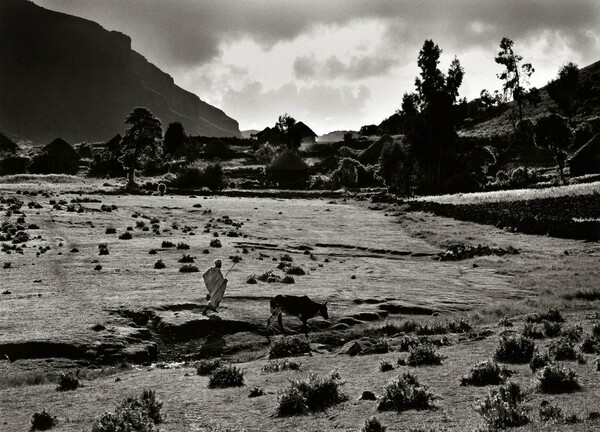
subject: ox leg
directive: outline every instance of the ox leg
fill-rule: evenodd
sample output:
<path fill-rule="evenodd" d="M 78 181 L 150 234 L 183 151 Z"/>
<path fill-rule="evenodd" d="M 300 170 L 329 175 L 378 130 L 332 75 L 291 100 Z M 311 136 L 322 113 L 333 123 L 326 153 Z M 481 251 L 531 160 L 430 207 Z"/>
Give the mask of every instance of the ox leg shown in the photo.
<path fill-rule="evenodd" d="M 271 322 L 275 315 L 276 314 L 271 314 L 267 321 L 266 332 L 266 336 L 269 343 L 270 343 L 269 333 L 269 329 Z"/>
<path fill-rule="evenodd" d="M 307 320 L 303 318 L 301 318 L 303 326 L 302 327 L 305 333 L 305 336 L 308 340 L 308 331 Z"/>

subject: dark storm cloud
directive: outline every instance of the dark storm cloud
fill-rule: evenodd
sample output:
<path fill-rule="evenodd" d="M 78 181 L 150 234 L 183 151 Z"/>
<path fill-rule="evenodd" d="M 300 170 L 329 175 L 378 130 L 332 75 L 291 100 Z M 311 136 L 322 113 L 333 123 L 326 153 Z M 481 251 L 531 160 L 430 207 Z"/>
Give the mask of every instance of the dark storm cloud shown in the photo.
<path fill-rule="evenodd" d="M 378 19 L 387 26 L 389 47 L 411 45 L 430 37 L 437 38 L 440 45 L 448 44 L 457 50 L 474 46 L 488 46 L 504 35 L 516 39 L 548 30 L 563 32 L 573 45 L 592 43 L 585 31 L 598 29 L 600 3 L 596 0 L 489 0 L 458 0 L 454 1 L 428 0 L 338 0 L 273 1 L 265 0 L 181 0 L 175 1 L 153 0 L 35 0 L 40 5 L 91 19 L 110 29 L 116 29 L 132 36 L 136 48 L 144 54 L 162 64 L 173 63 L 177 66 L 206 63 L 219 54 L 221 44 L 245 37 L 255 40 L 267 48 L 280 41 L 291 40 L 319 25 L 343 25 L 353 20 L 364 19 Z M 330 70 L 315 64 L 316 68 L 327 74 Z M 351 65 L 344 63 L 346 72 L 351 75 Z M 589 46 L 576 46 L 585 51 Z"/>
<path fill-rule="evenodd" d="M 361 57 L 353 56 L 345 63 L 336 56 L 331 56 L 323 61 L 318 61 L 314 55 L 297 57 L 293 65 L 295 76 L 300 79 L 321 78 L 331 79 L 338 78 L 344 78 L 350 80 L 357 80 L 386 74 L 392 67 L 398 64 L 398 60 L 393 58 L 375 55 L 370 55 Z"/>

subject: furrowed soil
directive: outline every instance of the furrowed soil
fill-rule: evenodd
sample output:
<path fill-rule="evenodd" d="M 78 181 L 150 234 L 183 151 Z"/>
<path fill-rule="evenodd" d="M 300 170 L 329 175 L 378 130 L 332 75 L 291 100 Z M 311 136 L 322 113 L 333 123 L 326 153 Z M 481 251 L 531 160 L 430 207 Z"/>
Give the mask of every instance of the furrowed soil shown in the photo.
<path fill-rule="evenodd" d="M 29 430 L 31 415 L 45 408 L 59 419 L 53 430 L 70 431 L 90 430 L 94 418 L 145 388 L 155 389 L 167 418 L 159 427 L 162 431 L 221 430 L 359 430 L 367 418 L 375 415 L 393 431 L 419 426 L 436 430 L 472 430 L 484 425 L 474 406 L 489 390 L 484 387 L 459 387 L 459 379 L 474 363 L 491 357 L 503 328 L 496 325 L 503 315 L 513 316 L 518 331 L 525 314 L 558 306 L 572 325 L 581 325 L 589 334 L 599 301 L 565 300 L 566 294 L 598 289 L 600 248 L 598 243 L 513 233 L 490 226 L 444 218 L 389 205 L 370 206 L 364 202 L 347 200 L 73 194 L 49 188 L 50 196 L 17 194 L 14 187 L 0 189 L 4 202 L 0 221 L 30 235 L 28 242 L 15 244 L 8 238 L 0 262 L 0 431 Z M 449 333 L 439 352 L 447 357 L 439 367 L 397 367 L 395 371 L 379 373 L 380 358 L 395 362 L 400 352 L 352 356 L 345 354 L 348 343 L 363 336 L 387 336 L 393 350 L 397 335 L 381 333 L 378 329 L 412 320 L 423 324 L 469 318 L 474 330 L 464 333 Z M 318 302 L 328 301 L 329 319 L 317 318 L 309 321 L 312 355 L 300 358 L 301 370 L 267 374 L 260 369 L 267 363 L 269 345 L 265 337 L 270 298 L 278 294 L 306 295 Z M 278 393 L 288 385 L 288 378 L 305 378 L 309 372 L 328 373 L 336 366 L 350 400 L 321 414 L 287 418 L 275 417 Z M 376 402 L 357 401 L 364 389 L 381 396 L 385 383 L 408 369 L 440 396 L 437 410 L 377 413 Z M 589 411 L 600 411 L 597 371 L 591 354 L 586 364 L 569 363 L 580 374 L 581 393 L 545 397 L 585 419 Z M 245 388 L 208 390 L 206 377 L 196 376 L 193 360 L 218 356 L 245 370 Z M 219 257 L 225 273 L 232 267 L 234 255 L 242 258 L 228 273 L 228 288 L 218 313 L 203 314 L 206 290 L 200 275 Z M 518 255 L 484 256 L 458 261 L 435 260 L 448 246 L 459 243 L 518 249 Z M 249 276 L 271 271 L 282 278 L 285 274 L 279 267 L 285 254 L 306 273 L 293 276 L 295 283 L 246 283 Z M 77 368 L 82 371 L 82 387 L 73 392 L 56 392 L 56 373 Z M 542 395 L 535 394 L 529 402 L 535 413 L 527 430 L 551 430 L 536 417 Z M 533 374 L 526 365 L 515 367 L 517 381 L 531 387 Z M 594 430 L 600 423 L 581 422 L 575 425 L 554 425 L 555 430 Z M 180 273 L 182 254 L 191 255 L 200 272 Z M 289 334 L 301 331 L 297 317 L 282 318 Z M 266 396 L 248 399 L 246 395 L 252 386 L 263 386 Z M 12 197 L 24 202 L 20 209 L 7 213 Z M 106 243 L 109 253 L 100 256 L 98 245 Z M 275 324 L 270 332 L 279 335 L 282 331 Z M 115 228 L 116 234 L 106 234 L 107 227 Z M 128 231 L 132 239 L 118 239 Z M 221 248 L 209 245 L 218 238 Z M 154 268 L 159 259 L 166 267 Z"/>

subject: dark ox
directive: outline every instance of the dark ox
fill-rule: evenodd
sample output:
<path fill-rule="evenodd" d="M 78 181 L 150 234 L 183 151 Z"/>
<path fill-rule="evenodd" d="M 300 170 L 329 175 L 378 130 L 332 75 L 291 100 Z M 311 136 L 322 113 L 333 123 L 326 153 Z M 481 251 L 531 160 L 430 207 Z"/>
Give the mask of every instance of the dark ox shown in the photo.
<path fill-rule="evenodd" d="M 308 338 L 308 331 L 307 320 L 319 315 L 328 320 L 327 302 L 319 303 L 311 300 L 306 296 L 278 295 L 270 299 L 270 307 L 271 315 L 267 322 L 266 332 L 267 340 L 270 341 L 269 336 L 269 327 L 273 318 L 277 317 L 279 325 L 282 329 L 284 334 L 286 334 L 285 328 L 282 322 L 282 314 L 297 316 L 302 321 L 304 333 Z"/>

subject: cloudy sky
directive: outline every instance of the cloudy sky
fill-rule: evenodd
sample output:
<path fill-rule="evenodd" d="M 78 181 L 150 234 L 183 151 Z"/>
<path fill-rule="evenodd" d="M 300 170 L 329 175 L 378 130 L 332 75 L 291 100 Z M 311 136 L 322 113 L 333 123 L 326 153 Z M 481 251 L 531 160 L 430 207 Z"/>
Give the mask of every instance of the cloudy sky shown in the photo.
<path fill-rule="evenodd" d="M 403 93 L 413 91 L 417 56 L 425 39 L 433 39 L 443 50 L 441 65 L 445 70 L 456 55 L 467 73 L 460 94 L 470 99 L 478 96 L 482 88 L 497 89 L 501 86 L 495 75 L 501 70 L 493 61 L 503 35 L 515 40 L 515 51 L 534 66 L 532 85 L 542 86 L 555 76 L 559 67 L 570 60 L 583 67 L 600 59 L 600 1 L 594 0 L 157 0 L 33 0 L 37 5 L 93 20 L 110 30 L 118 30 L 131 36 L 133 48 L 173 77 L 177 84 L 223 110 L 238 121 L 241 129 L 260 129 L 274 124 L 278 115 L 285 112 L 306 123 L 319 134 L 341 129 L 358 129 L 363 124 L 378 123 L 399 108 Z"/>

